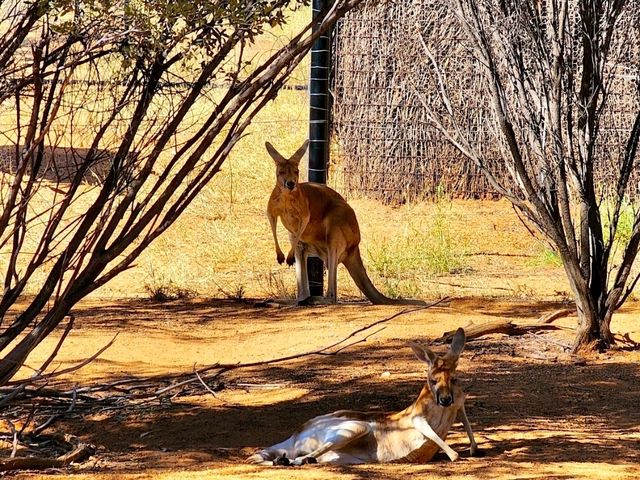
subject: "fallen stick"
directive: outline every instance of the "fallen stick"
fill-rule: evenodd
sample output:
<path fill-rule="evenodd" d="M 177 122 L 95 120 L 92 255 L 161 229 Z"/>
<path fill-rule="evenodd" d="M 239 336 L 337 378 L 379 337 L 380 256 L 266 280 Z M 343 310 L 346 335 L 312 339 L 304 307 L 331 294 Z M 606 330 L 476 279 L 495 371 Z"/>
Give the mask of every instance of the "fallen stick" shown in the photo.
<path fill-rule="evenodd" d="M 5 421 L 9 427 L 10 430 L 13 436 L 12 445 L 12 450 L 10 456 L 10 458 L 15 458 L 18 446 L 18 438 L 19 434 L 14 425 L 9 419 L 5 419 Z"/>
<path fill-rule="evenodd" d="M 551 323 L 557 319 L 566 317 L 570 315 L 575 312 L 575 308 L 570 309 L 560 309 L 546 314 L 541 316 L 538 321 L 539 324 L 547 324 Z"/>
<path fill-rule="evenodd" d="M 6 459 L 0 459 L 0 471 L 23 470 L 40 470 L 54 468 L 63 468 L 68 466 L 75 462 L 81 462 L 85 460 L 95 453 L 95 447 L 89 444 L 80 442 L 69 452 L 56 458 L 34 457 L 17 457 Z"/>
<path fill-rule="evenodd" d="M 498 319 L 475 325 L 471 325 L 464 328 L 468 342 L 486 335 L 495 334 L 505 334 L 511 336 L 516 336 L 542 330 L 556 330 L 562 328 L 552 324 L 553 321 L 565 317 L 574 312 L 572 309 L 561 309 L 542 316 L 538 320 L 524 323 L 515 323 L 509 319 Z M 434 342 L 438 343 L 449 343 L 456 331 L 450 331 L 445 333 Z"/>

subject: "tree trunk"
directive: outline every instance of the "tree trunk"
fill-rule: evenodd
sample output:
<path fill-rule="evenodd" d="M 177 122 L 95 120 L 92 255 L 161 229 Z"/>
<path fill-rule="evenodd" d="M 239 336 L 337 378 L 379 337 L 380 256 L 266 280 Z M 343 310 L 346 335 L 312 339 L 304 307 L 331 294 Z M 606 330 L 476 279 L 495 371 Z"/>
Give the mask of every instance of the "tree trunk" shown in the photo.
<path fill-rule="evenodd" d="M 573 352 L 583 351 L 603 351 L 611 347 L 615 342 L 610 327 L 613 310 L 609 309 L 602 311 L 596 307 L 597 303 L 597 298 L 591 298 L 592 292 L 588 289 L 580 293 L 574 290 L 578 319 L 578 326 L 576 335 L 573 346 Z"/>
<path fill-rule="evenodd" d="M 605 350 L 615 343 L 613 336 L 610 330 L 610 323 L 615 307 L 601 301 L 606 295 L 606 282 L 597 282 L 589 281 L 589 271 L 584 271 L 575 259 L 571 257 L 566 249 L 560 249 L 559 252 L 562 258 L 564 267 L 575 299 L 578 322 L 577 331 L 573 346 L 573 352 L 584 351 Z"/>

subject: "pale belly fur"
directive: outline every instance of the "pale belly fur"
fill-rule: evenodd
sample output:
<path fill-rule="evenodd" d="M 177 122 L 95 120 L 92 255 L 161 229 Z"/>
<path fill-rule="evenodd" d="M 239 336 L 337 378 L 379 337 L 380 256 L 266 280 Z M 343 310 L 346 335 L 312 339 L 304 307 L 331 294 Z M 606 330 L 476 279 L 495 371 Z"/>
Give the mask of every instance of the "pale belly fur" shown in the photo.
<path fill-rule="evenodd" d="M 412 426 L 409 417 L 400 422 L 383 423 L 335 418 L 331 414 L 314 418 L 312 427 L 304 429 L 273 448 L 286 450 L 291 458 L 307 455 L 328 442 L 335 444 L 342 438 L 349 437 L 366 427 L 368 433 L 343 447 L 328 451 L 317 458 L 318 462 L 323 463 L 353 464 L 358 463 L 419 462 L 429 461 L 440 448 Z M 430 419 L 430 424 L 434 431 L 444 440 L 456 417 L 456 408 L 441 409 L 441 414 Z"/>

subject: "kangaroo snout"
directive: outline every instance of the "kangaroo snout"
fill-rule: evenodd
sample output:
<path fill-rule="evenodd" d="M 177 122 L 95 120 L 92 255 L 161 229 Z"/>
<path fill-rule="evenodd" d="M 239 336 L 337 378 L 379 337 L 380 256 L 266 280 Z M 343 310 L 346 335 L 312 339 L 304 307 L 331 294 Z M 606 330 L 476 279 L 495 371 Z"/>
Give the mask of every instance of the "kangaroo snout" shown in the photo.
<path fill-rule="evenodd" d="M 437 401 L 440 406 L 447 407 L 453 404 L 453 396 L 450 394 L 446 394 L 444 395 L 438 395 L 438 397 Z"/>
<path fill-rule="evenodd" d="M 290 190 L 292 190 L 295 188 L 296 184 L 297 183 L 292 180 L 287 180 L 285 183 L 285 187 Z"/>

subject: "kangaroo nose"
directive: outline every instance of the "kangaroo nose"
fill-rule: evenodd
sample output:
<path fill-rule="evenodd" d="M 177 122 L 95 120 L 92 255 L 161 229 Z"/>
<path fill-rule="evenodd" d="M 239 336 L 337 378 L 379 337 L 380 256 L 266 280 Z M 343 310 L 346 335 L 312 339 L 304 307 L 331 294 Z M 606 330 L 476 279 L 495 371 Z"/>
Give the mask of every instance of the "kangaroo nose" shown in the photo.
<path fill-rule="evenodd" d="M 446 407 L 450 406 L 453 402 L 453 399 L 451 395 L 443 395 L 445 396 L 441 396 L 438 398 L 438 402 L 441 406 Z"/>
<path fill-rule="evenodd" d="M 295 182 L 291 180 L 287 180 L 285 183 L 286 188 L 290 190 L 293 190 L 295 186 Z"/>

